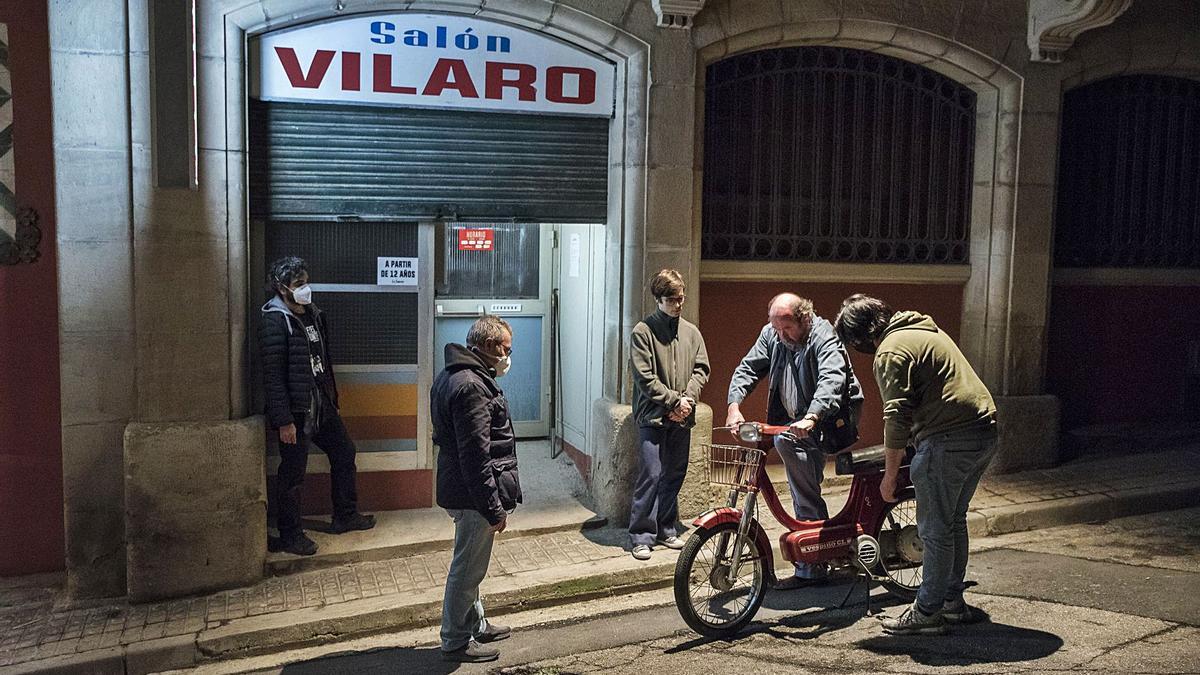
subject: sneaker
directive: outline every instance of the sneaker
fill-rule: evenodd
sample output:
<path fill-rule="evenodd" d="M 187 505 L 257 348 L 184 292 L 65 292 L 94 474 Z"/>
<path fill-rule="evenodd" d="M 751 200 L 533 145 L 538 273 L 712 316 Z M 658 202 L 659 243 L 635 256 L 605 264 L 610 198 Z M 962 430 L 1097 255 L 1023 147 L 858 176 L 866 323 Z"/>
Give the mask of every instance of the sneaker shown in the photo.
<path fill-rule="evenodd" d="M 481 634 L 475 636 L 475 640 L 480 643 L 489 643 L 499 641 L 505 639 L 511 635 L 511 627 L 495 624 L 489 621 Z"/>
<path fill-rule="evenodd" d="M 633 558 L 644 561 L 651 558 L 651 547 L 643 544 L 634 546 L 631 552 Z"/>
<path fill-rule="evenodd" d="M 373 528 L 376 523 L 374 516 L 355 512 L 353 515 L 346 518 L 335 518 L 332 520 L 329 532 L 333 534 L 340 534 L 352 531 L 368 530 Z"/>
<path fill-rule="evenodd" d="M 276 551 L 285 552 L 301 556 L 310 556 L 315 554 L 318 549 L 318 545 L 303 533 L 286 540 L 279 539 L 276 546 L 268 546 L 269 550 Z"/>
<path fill-rule="evenodd" d="M 980 622 L 983 618 L 983 614 L 960 599 L 956 602 L 952 602 L 948 601 L 944 603 L 940 614 L 947 624 L 971 624 Z"/>
<path fill-rule="evenodd" d="M 664 539 L 660 539 L 656 542 L 672 550 L 679 550 L 683 548 L 684 542 L 679 536 L 671 536 Z"/>
<path fill-rule="evenodd" d="M 470 639 L 466 645 L 455 650 L 449 651 L 442 651 L 443 660 L 466 663 L 472 663 L 493 661 L 498 659 L 500 653 L 498 649 L 482 645 L 474 639 Z"/>
<path fill-rule="evenodd" d="M 933 615 L 927 615 L 920 611 L 914 604 L 906 609 L 897 619 L 883 619 L 882 624 L 884 632 L 893 635 L 942 635 L 948 632 L 947 624 L 940 612 Z"/>

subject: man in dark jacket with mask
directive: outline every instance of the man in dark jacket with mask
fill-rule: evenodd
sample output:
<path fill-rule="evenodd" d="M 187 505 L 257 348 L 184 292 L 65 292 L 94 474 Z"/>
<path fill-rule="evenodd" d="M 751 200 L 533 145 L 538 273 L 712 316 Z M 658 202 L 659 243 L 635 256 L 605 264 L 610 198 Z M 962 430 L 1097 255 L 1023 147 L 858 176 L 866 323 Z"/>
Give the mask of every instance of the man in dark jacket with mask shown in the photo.
<path fill-rule="evenodd" d="M 884 501 L 896 502 L 897 477 L 907 445 L 917 448 L 909 469 L 916 496 L 918 534 L 923 544 L 922 580 L 915 602 L 897 618 L 883 620 L 882 627 L 889 634 L 939 634 L 947 632 L 947 624 L 970 623 L 981 616 L 964 602 L 963 595 L 969 548 L 966 513 L 975 490 L 996 449 L 996 408 L 991 394 L 952 339 L 927 316 L 913 311 L 894 312 L 887 304 L 876 298 L 859 294 L 846 299 L 835 323 L 840 339 L 860 352 L 874 354 L 873 368 L 883 402 L 885 458 L 885 474 L 879 489 Z"/>
<path fill-rule="evenodd" d="M 507 402 L 495 379 L 507 373 L 511 362 L 512 330 L 501 318 L 489 315 L 479 318 L 468 331 L 466 345 L 448 344 L 445 349 L 445 369 L 435 378 L 431 391 L 431 408 L 435 443 L 439 449 L 437 464 L 437 504 L 446 509 L 455 522 L 455 545 L 445 588 L 441 634 L 441 647 L 445 660 L 468 662 L 497 660 L 499 651 L 485 644 L 508 637 L 511 629 L 486 621 L 478 588 L 487 573 L 494 537 L 507 526 L 507 515 L 522 500 L 517 469 L 516 442 Z"/>
<path fill-rule="evenodd" d="M 269 427 L 278 437 L 281 462 L 277 471 L 274 497 L 279 537 L 269 548 L 299 555 L 313 555 L 318 545 L 305 535 L 301 527 L 300 494 L 306 469 L 309 442 L 316 444 L 329 457 L 332 499 L 334 510 L 330 531 L 335 534 L 375 527 L 374 517 L 357 511 L 355 447 L 338 412 L 337 390 L 328 348 L 328 334 L 323 313 L 312 303 L 306 263 L 298 257 L 285 257 L 273 263 L 268 274 L 268 284 L 275 295 L 261 308 L 260 343 L 266 414 Z"/>

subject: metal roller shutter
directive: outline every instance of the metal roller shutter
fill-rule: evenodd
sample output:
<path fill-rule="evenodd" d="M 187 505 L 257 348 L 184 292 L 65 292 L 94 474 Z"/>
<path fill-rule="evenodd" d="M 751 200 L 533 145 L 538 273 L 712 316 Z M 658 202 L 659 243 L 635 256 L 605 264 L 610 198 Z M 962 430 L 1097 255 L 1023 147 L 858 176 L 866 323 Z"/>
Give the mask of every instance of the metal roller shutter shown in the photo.
<path fill-rule="evenodd" d="M 249 114 L 251 215 L 279 219 L 343 216 L 404 218 L 435 217 L 462 219 L 508 218 L 562 222 L 602 222 L 606 221 L 608 119 L 438 110 L 251 101 Z"/>

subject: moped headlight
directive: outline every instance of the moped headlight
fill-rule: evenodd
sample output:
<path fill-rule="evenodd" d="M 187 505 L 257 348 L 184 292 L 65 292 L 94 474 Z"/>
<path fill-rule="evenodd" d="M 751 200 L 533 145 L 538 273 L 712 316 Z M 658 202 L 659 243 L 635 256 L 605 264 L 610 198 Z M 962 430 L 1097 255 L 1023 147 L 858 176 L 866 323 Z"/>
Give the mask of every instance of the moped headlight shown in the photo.
<path fill-rule="evenodd" d="M 761 438 L 760 428 L 758 424 L 751 422 L 742 422 L 738 428 L 738 436 L 743 442 L 757 443 Z"/>

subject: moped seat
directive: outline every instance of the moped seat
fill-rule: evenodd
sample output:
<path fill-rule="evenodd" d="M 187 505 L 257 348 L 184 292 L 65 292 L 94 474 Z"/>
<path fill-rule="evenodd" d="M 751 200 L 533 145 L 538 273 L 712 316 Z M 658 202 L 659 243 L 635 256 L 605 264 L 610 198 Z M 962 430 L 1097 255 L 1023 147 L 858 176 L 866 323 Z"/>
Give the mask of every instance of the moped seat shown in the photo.
<path fill-rule="evenodd" d="M 883 470 L 885 465 L 885 445 L 875 445 L 864 448 L 836 453 L 835 458 L 835 471 L 837 475 L 850 475 Z M 902 466 L 910 464 L 913 453 L 911 446 L 907 451 L 905 457 L 902 461 Z"/>

